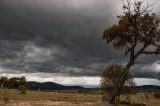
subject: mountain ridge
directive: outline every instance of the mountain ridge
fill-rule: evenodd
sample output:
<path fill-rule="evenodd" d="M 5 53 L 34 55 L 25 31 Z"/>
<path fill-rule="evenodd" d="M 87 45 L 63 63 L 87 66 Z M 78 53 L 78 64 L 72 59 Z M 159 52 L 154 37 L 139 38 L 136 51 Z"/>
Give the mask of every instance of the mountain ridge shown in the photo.
<path fill-rule="evenodd" d="M 27 83 L 28 89 L 35 90 L 41 89 L 42 90 L 63 90 L 78 89 L 93 88 L 98 88 L 98 86 L 94 85 L 96 86 L 90 85 L 72 85 L 74 84 L 68 85 L 66 84 L 64 85 L 53 82 L 40 82 L 32 81 L 28 81 Z M 160 89 L 160 86 L 156 85 L 142 85 L 140 86 L 136 86 L 136 88 L 141 89 Z"/>
<path fill-rule="evenodd" d="M 32 81 L 28 81 L 27 83 L 28 89 L 35 90 L 41 89 L 42 90 L 60 90 L 75 89 L 84 89 L 84 87 L 75 85 L 73 86 L 66 86 L 53 82 L 40 82 Z"/>

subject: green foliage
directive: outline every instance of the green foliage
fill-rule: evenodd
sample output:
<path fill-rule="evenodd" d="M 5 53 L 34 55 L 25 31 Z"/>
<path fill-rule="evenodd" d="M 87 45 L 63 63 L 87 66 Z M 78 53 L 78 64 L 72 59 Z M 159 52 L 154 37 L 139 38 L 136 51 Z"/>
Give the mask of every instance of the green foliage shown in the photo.
<path fill-rule="evenodd" d="M 0 80 L 1 89 L 2 88 L 16 88 L 16 89 L 20 86 L 26 86 L 26 81 L 25 77 L 15 77 L 9 78 L 5 77 L 1 77 Z"/>
<path fill-rule="evenodd" d="M 155 91 L 154 93 L 154 97 L 160 99 L 160 91 Z"/>
<path fill-rule="evenodd" d="M 136 63 L 137 63 L 137 58 L 143 54 L 148 55 L 160 55 L 160 29 L 159 24 L 160 26 L 160 20 L 156 15 L 156 14 L 151 12 L 150 7 L 153 5 L 148 5 L 144 6 L 142 1 L 130 0 L 124 0 L 123 3 L 123 14 L 120 16 L 118 16 L 118 23 L 116 23 L 110 27 L 104 30 L 103 37 L 104 40 L 113 45 L 114 48 L 123 51 L 125 55 L 128 55 L 129 57 L 128 61 L 124 69 L 124 73 L 119 75 L 122 76 L 118 79 L 120 80 L 115 81 L 113 90 L 111 94 L 108 99 L 109 103 L 114 103 L 115 98 L 120 94 L 120 91 L 122 87 L 127 79 L 127 76 L 130 72 L 131 67 Z"/>
<path fill-rule="evenodd" d="M 20 85 L 18 88 L 20 92 L 20 94 L 26 94 L 26 85 Z"/>
<path fill-rule="evenodd" d="M 101 88 L 106 88 L 106 86 L 114 86 L 114 85 L 117 81 L 119 77 L 120 77 L 122 72 L 123 72 L 123 66 L 115 64 L 111 64 L 113 65 L 108 66 L 104 72 L 102 73 L 101 78 L 101 85 L 100 83 Z"/>
<path fill-rule="evenodd" d="M 8 78 L 6 77 L 2 77 L 1 76 L 0 81 L 1 88 L 5 86 L 6 88 L 8 85 Z"/>
<path fill-rule="evenodd" d="M 116 83 L 122 75 L 124 71 L 124 69 L 122 65 L 115 64 L 111 64 L 113 65 L 108 66 L 104 72 L 102 73 L 101 77 L 101 81 L 100 86 L 101 88 L 106 90 L 108 91 L 112 91 L 112 90 Z M 135 84 L 132 78 L 131 74 L 127 74 L 129 75 L 124 79 L 126 79 L 126 83 L 125 81 L 124 86 L 134 86 Z"/>
<path fill-rule="evenodd" d="M 130 0 L 125 3 L 124 2 L 123 11 L 124 14 L 120 16 L 118 16 L 119 22 L 108 28 L 104 31 L 103 36 L 103 40 L 104 38 L 107 42 L 108 43 L 112 43 L 114 48 L 119 49 L 124 51 L 126 55 L 138 49 L 140 45 L 145 45 L 145 49 L 146 48 L 150 46 L 154 46 L 155 48 L 155 50 L 151 52 L 143 52 L 146 54 L 160 54 L 160 43 L 159 45 L 160 39 L 160 31 L 159 26 L 160 20 L 156 15 L 156 14 L 149 11 L 149 8 L 150 6 L 143 7 L 142 3 L 140 0 L 139 2 L 135 1 L 134 5 L 131 4 L 132 0 Z"/>

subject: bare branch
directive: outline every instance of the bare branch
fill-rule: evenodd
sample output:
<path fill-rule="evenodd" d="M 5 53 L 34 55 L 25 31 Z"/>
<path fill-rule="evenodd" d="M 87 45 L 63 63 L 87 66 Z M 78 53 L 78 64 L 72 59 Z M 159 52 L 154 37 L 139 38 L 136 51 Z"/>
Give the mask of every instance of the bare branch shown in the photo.
<path fill-rule="evenodd" d="M 132 49 L 130 48 L 128 48 L 125 53 L 126 56 Z"/>
<path fill-rule="evenodd" d="M 140 49 L 139 50 L 135 55 L 135 57 L 134 55 L 135 59 L 141 54 L 145 51 L 144 50 L 150 45 L 144 44 L 144 46 Z"/>

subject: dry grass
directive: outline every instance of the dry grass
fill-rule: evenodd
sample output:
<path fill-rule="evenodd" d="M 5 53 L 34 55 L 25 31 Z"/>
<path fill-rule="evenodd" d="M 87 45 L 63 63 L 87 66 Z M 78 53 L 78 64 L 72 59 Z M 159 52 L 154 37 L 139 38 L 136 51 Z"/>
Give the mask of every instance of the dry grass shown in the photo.
<path fill-rule="evenodd" d="M 94 95 L 86 94 L 88 95 L 83 94 L 73 93 L 63 93 L 49 92 L 45 92 L 31 91 L 27 91 L 27 92 L 24 96 L 22 93 L 21 95 L 19 91 L 14 89 L 11 89 L 7 91 L 7 96 L 9 100 L 27 100 L 36 101 L 34 100 L 38 101 L 36 100 L 40 101 L 38 100 L 47 101 L 45 100 L 49 101 L 47 100 L 54 101 L 65 101 L 80 102 L 96 102 L 101 100 L 101 95 Z M 4 90 L 0 90 L 0 100 L 3 100 Z"/>
<path fill-rule="evenodd" d="M 65 102 L 61 102 L 47 101 L 11 101 L 7 103 L 6 104 L 2 102 L 0 102 L 0 106 L 106 106 L 104 104 L 100 103 L 86 102 L 88 103 L 77 103 Z"/>
<path fill-rule="evenodd" d="M 146 104 L 148 106 L 160 106 L 160 100 L 156 99 L 153 95 L 152 93 L 138 93 L 134 95 L 130 95 L 129 94 L 130 98 L 129 102 L 133 103 Z M 122 99 L 120 100 L 127 101 L 126 99 L 128 95 L 123 95 L 119 98 Z"/>
<path fill-rule="evenodd" d="M 73 93 L 66 93 L 48 92 L 30 91 L 26 91 L 28 92 L 24 95 L 19 93 L 21 92 L 17 91 L 19 90 L 11 89 L 7 90 L 7 94 L 5 95 L 9 100 L 9 102 L 4 103 L 4 90 L 1 89 L 0 92 L 0 106 L 102 106 L 104 105 L 98 102 L 99 101 L 100 101 L 102 96 L 100 95 L 94 95 L 86 94 L 88 95 L 83 94 Z M 146 103 L 147 105 L 148 106 L 160 106 L 160 100 L 154 98 L 153 94 L 149 93 L 139 93 L 135 95 L 129 95 L 130 96 L 129 99 L 126 99 L 128 95 L 123 95 L 120 98 L 121 101 L 129 101 L 132 103 Z"/>

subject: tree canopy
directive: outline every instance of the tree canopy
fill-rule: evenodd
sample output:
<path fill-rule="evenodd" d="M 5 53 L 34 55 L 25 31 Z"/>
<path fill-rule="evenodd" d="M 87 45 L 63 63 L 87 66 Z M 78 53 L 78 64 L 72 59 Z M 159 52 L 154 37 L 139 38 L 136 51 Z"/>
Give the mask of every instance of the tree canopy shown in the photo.
<path fill-rule="evenodd" d="M 112 44 L 115 49 L 122 50 L 126 56 L 127 55 L 129 58 L 129 60 L 126 65 L 124 69 L 124 72 L 115 84 L 112 92 L 109 97 L 109 102 L 113 104 L 115 97 L 119 94 L 122 87 L 126 80 L 125 77 L 129 74 L 131 66 L 132 67 L 136 62 L 137 64 L 136 60 L 139 56 L 144 55 L 160 55 L 160 30 L 159 23 L 160 25 L 160 20 L 156 14 L 152 12 L 152 8 L 151 10 L 152 5 L 144 5 L 144 2 L 140 1 L 132 0 L 127 0 L 123 1 L 123 14 L 119 16 L 118 17 L 118 23 L 117 23 L 106 29 L 105 30 L 103 34 L 103 39 L 107 41 L 107 43 L 108 43 Z"/>
<path fill-rule="evenodd" d="M 104 39 L 108 42 L 106 43 L 112 43 L 114 48 L 122 50 L 126 53 L 124 54 L 127 55 L 130 53 L 130 56 L 135 58 L 139 56 L 141 54 L 156 54 L 154 55 L 160 54 L 160 32 L 159 25 L 160 21 L 158 17 L 157 17 L 155 13 L 150 12 L 149 8 L 151 7 L 148 5 L 145 7 L 142 6 L 143 2 L 140 1 L 133 4 L 132 3 L 132 2 L 127 0 L 128 2 L 123 4 L 125 5 L 123 7 L 123 12 L 124 14 L 120 16 L 118 16 L 119 22 L 108 28 L 104 31 L 103 38 Z M 151 47 L 155 49 L 151 51 L 144 51 L 149 47 Z"/>
<path fill-rule="evenodd" d="M 14 77 L 8 78 L 3 76 L 3 77 L 0 78 L 0 82 L 1 88 L 15 88 L 16 89 L 21 86 L 25 86 L 26 88 L 27 84 L 25 77 Z"/>

